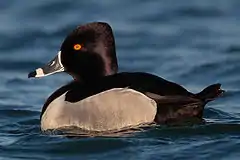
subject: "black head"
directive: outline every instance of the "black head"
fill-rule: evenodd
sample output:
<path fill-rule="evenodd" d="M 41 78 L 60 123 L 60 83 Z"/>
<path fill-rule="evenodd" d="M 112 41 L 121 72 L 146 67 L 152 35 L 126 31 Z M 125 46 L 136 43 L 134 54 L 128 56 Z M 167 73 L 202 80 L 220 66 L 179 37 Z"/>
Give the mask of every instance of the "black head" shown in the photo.
<path fill-rule="evenodd" d="M 117 59 L 115 49 L 115 43 L 114 38 L 111 27 L 107 23 L 99 22 L 95 22 L 93 23 L 89 23 L 78 27 L 68 35 L 62 44 L 59 52 L 57 57 L 50 62 L 45 67 L 37 69 L 37 70 L 29 74 L 29 77 L 40 77 L 52 74 L 58 72 L 65 71 L 71 75 L 78 80 L 90 80 L 98 78 L 103 76 L 115 74 L 118 69 Z"/>

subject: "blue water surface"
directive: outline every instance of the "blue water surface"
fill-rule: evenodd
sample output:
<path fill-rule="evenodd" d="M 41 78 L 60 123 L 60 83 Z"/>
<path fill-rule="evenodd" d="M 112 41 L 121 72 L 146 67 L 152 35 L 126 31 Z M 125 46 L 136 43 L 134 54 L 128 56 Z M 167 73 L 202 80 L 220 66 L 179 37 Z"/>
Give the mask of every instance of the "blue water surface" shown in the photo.
<path fill-rule="evenodd" d="M 184 159 L 239 159 L 240 153 L 240 37 L 240 0 L 151 0 L 147 1 L 141 0 L 124 1 L 104 0 L 99 1 L 95 0 L 72 1 L 68 0 L 1 0 L 0 5 L 0 147 L 0 159 L 4 160 L 33 159 L 49 160 L 90 159 L 129 159 L 133 160 Z M 193 92 L 198 92 L 208 85 L 215 83 L 222 83 L 223 87 L 227 92 L 224 96 L 215 101 L 208 104 L 205 110 L 204 117 L 208 121 L 206 125 L 167 127 L 158 126 L 129 136 L 119 137 L 93 137 L 71 138 L 53 135 L 41 134 L 39 118 L 42 106 L 49 95 L 58 88 L 71 80 L 69 76 L 63 73 L 41 79 L 28 79 L 26 74 L 36 68 L 43 65 L 56 55 L 62 42 L 67 34 L 78 25 L 93 21 L 106 21 L 113 27 L 116 41 L 120 71 L 142 71 L 156 74 L 169 80 L 179 83 Z"/>

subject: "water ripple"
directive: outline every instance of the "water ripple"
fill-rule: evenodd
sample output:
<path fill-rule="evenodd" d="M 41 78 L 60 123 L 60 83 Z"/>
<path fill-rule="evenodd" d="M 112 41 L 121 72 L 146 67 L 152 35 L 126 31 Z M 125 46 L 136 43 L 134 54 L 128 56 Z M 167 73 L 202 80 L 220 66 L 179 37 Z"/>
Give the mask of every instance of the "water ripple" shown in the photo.
<path fill-rule="evenodd" d="M 0 18 L 1 22 L 0 31 L 0 146 L 0 159 L 117 159 L 213 159 L 239 159 L 240 114 L 239 99 L 240 94 L 239 55 L 240 47 L 239 43 L 240 31 L 238 18 L 240 13 L 238 0 L 207 0 L 197 1 L 191 0 L 173 1 L 145 1 L 141 0 L 125 1 L 111 1 L 107 0 L 99 1 L 92 0 L 86 1 L 44 0 L 25 3 L 17 0 L 0 1 Z M 28 72 L 47 63 L 57 52 L 65 36 L 77 25 L 93 21 L 107 21 L 113 26 L 119 61 L 120 71 L 144 71 L 156 74 L 185 86 L 189 91 L 198 92 L 208 85 L 215 83 L 221 83 L 226 92 L 224 96 L 207 105 L 203 115 L 207 124 L 183 126 L 155 126 L 123 136 L 107 137 L 85 137 L 70 138 L 62 135 L 46 135 L 40 131 L 40 121 L 39 117 L 42 106 L 46 99 L 53 91 L 70 81 L 69 77 L 63 74 L 47 77 L 43 79 L 27 79 Z"/>

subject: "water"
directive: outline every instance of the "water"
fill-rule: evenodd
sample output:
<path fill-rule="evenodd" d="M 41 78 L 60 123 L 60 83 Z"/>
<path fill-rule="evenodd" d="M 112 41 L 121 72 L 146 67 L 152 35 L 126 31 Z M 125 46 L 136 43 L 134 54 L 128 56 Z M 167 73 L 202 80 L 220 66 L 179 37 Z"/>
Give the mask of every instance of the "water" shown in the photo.
<path fill-rule="evenodd" d="M 0 2 L 0 92 L 0 159 L 6 160 L 11 159 L 100 159 L 187 159 L 239 159 L 240 153 L 240 73 L 240 19 L 239 0 L 187 0 L 175 1 L 171 0 L 165 1 L 154 0 L 150 1 L 136 0 L 129 1 L 95 0 L 82 1 L 52 0 L 30 1 L 9 0 Z M 223 97 L 213 102 L 209 103 L 205 110 L 204 118 L 209 122 L 205 125 L 174 127 L 167 128 L 159 126 L 129 136 L 119 137 L 94 137 L 68 138 L 60 136 L 48 135 L 40 133 L 39 117 L 42 105 L 48 96 L 58 88 L 72 79 L 64 73 L 40 79 L 27 79 L 28 72 L 44 64 L 55 56 L 58 51 L 60 44 L 68 33 L 79 24 L 93 21 L 105 21 L 110 23 L 113 27 L 116 40 L 120 71 L 143 71 L 153 73 L 184 86 L 193 92 L 197 92 L 210 84 L 220 82 L 227 91 Z"/>

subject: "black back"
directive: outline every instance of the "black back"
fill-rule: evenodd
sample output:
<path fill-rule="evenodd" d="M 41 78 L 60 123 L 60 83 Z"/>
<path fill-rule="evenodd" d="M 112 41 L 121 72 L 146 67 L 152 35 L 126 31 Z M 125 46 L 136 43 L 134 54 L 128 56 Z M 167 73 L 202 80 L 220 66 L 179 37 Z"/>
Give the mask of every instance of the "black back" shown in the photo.
<path fill-rule="evenodd" d="M 193 94 L 189 92 L 181 86 L 175 83 L 166 80 L 157 76 L 148 73 L 136 72 L 130 73 L 125 72 L 107 76 L 103 77 L 95 81 L 91 81 L 85 82 L 74 81 L 62 87 L 55 92 L 50 96 L 46 102 L 43 107 L 41 117 L 44 112 L 49 104 L 55 99 L 64 93 L 67 92 L 65 100 L 72 103 L 77 102 L 83 99 L 88 97 L 110 89 L 117 88 L 130 88 L 143 93 L 153 93 L 162 96 L 178 95 L 181 96 L 193 96 Z"/>

